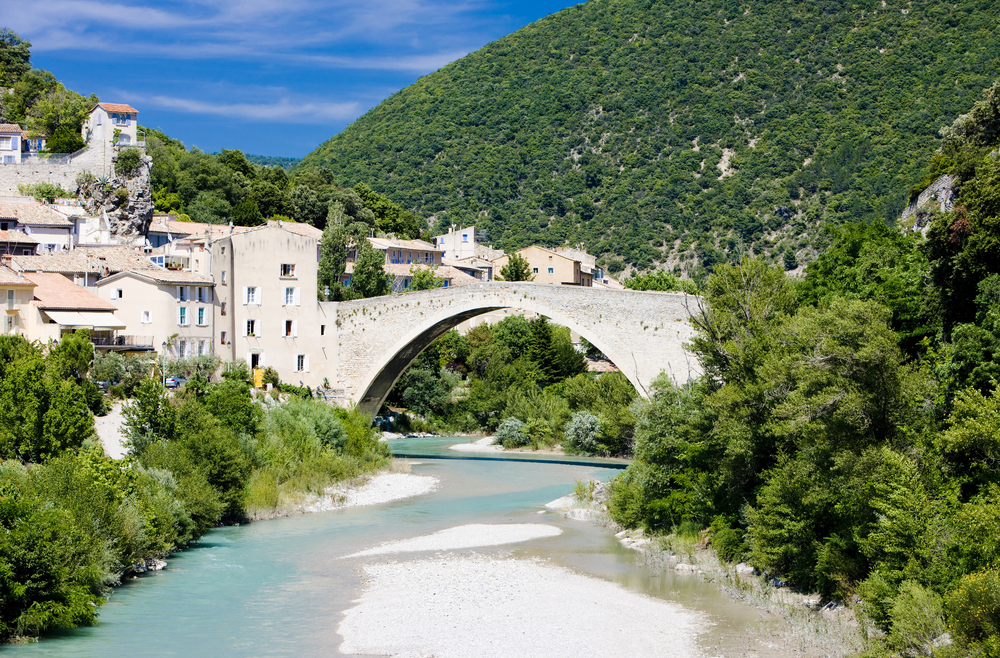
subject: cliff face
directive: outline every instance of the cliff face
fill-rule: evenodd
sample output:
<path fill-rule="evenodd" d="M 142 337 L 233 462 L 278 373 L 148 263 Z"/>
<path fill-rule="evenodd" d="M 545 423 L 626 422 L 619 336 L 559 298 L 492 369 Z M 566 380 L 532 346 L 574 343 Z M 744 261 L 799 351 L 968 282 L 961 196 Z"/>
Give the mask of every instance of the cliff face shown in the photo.
<path fill-rule="evenodd" d="M 154 207 L 151 190 L 150 173 L 152 158 L 142 153 L 139 159 L 139 165 L 131 169 L 119 171 L 118 163 L 123 154 L 132 149 L 117 149 L 112 160 L 112 174 L 101 178 L 82 176 L 78 179 L 79 187 L 77 192 L 88 213 L 95 216 L 106 212 L 109 222 L 112 236 L 123 237 L 146 236 L 153 215 Z"/>

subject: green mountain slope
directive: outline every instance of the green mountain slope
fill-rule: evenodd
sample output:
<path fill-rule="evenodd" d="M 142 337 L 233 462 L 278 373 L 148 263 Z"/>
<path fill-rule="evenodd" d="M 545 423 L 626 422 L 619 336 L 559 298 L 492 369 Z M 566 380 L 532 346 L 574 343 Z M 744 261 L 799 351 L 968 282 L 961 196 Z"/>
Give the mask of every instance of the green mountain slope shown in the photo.
<path fill-rule="evenodd" d="M 745 246 L 784 260 L 786 267 L 815 256 L 824 239 L 817 228 L 825 221 L 897 216 L 936 143 L 936 130 L 967 110 L 1000 69 L 1000 4 L 985 0 L 879 0 L 737 4 L 723 0 L 652 2 L 645 0 L 592 0 L 537 22 L 427 76 L 389 98 L 306 157 L 300 167 L 325 166 L 346 186 L 362 180 L 417 213 L 438 218 L 439 226 L 475 221 L 496 245 L 584 243 L 616 271 L 624 263 L 689 268 L 725 260 Z"/>

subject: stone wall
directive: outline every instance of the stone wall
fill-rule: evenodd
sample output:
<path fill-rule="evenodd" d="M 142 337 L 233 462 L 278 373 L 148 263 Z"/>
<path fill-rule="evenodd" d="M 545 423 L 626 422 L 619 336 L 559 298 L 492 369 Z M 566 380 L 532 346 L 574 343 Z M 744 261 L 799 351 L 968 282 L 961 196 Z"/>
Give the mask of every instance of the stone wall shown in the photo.
<path fill-rule="evenodd" d="M 56 184 L 72 192 L 76 190 L 76 177 L 81 172 L 88 171 L 97 176 L 108 173 L 111 154 L 103 154 L 101 149 L 88 148 L 74 158 L 67 164 L 48 164 L 43 160 L 34 160 L 27 163 L 0 165 L 0 196 L 11 196 L 18 195 L 18 185 L 26 184 L 49 183 Z"/>
<path fill-rule="evenodd" d="M 338 378 L 346 382 L 347 394 L 366 412 L 375 413 L 398 377 L 414 358 L 436 338 L 471 317 L 501 308 L 519 308 L 533 311 L 574 330 L 606 354 L 630 380 L 640 394 L 647 397 L 653 380 L 663 371 L 680 384 L 701 372 L 697 360 L 682 347 L 695 333 L 688 320 L 697 298 L 679 293 L 645 292 L 519 282 L 490 282 L 339 303 L 335 305 L 339 357 Z"/>

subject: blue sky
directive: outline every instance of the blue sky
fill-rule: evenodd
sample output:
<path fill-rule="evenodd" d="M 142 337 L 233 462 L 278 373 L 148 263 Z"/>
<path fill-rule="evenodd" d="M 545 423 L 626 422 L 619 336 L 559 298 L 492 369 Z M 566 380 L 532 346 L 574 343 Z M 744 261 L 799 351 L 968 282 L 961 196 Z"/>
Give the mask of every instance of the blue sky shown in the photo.
<path fill-rule="evenodd" d="M 134 0 L 31 0 L 6 3 L 1 21 L 32 43 L 32 65 L 52 71 L 67 87 L 86 95 L 94 92 L 104 101 L 129 103 L 138 109 L 140 122 L 208 152 L 234 147 L 253 154 L 301 157 L 388 96 L 426 74 L 550 13 L 577 3 L 564 0 L 268 0 L 205 0 L 150 2 Z"/>

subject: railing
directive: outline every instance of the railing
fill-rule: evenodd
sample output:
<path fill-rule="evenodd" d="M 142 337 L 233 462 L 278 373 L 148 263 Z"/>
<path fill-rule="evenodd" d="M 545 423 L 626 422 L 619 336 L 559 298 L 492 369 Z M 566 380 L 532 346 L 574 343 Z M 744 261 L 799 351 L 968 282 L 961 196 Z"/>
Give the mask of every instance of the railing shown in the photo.
<path fill-rule="evenodd" d="M 34 153 L 30 154 L 22 154 L 20 164 L 69 164 L 74 154 L 45 154 Z"/>
<path fill-rule="evenodd" d="M 91 342 L 96 347 L 108 347 L 112 348 L 116 347 L 125 348 L 143 348 L 152 349 L 154 342 L 152 336 L 116 335 L 110 336 L 91 336 Z"/>

